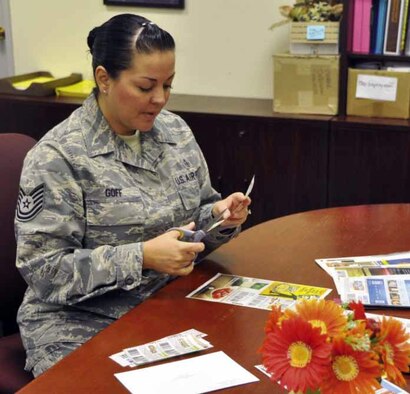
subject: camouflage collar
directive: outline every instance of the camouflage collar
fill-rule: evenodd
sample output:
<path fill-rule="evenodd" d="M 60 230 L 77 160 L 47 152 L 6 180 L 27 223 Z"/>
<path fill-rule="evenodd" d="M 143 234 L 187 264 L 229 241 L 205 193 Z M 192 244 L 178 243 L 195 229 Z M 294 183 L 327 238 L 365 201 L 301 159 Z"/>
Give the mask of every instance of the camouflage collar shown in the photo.
<path fill-rule="evenodd" d="M 151 169 L 153 165 L 161 155 L 163 150 L 161 144 L 173 144 L 177 143 L 177 136 L 168 130 L 168 126 L 164 119 L 164 115 L 166 116 L 167 111 L 159 115 L 155 122 L 153 129 L 146 133 L 141 133 L 141 143 L 143 151 L 142 157 L 137 158 L 126 146 L 122 141 L 118 141 L 116 136 L 109 126 L 100 109 L 93 93 L 83 102 L 83 113 L 81 123 L 82 131 L 87 151 L 89 157 L 93 157 L 110 153 L 114 153 L 116 158 L 119 160 L 135 166 Z"/>
<path fill-rule="evenodd" d="M 83 112 L 81 122 L 82 131 L 86 147 L 89 157 L 92 157 L 108 153 L 115 151 L 114 136 L 97 103 L 97 102 L 93 92 L 83 103 Z"/>
<path fill-rule="evenodd" d="M 156 119 L 154 125 L 153 129 L 148 133 L 142 133 L 142 138 L 149 138 L 152 134 L 152 136 L 157 142 L 162 143 L 176 144 L 178 140 L 178 135 L 173 134 L 170 130 L 170 126 L 166 123 L 165 119 L 170 112 L 163 109 Z"/>

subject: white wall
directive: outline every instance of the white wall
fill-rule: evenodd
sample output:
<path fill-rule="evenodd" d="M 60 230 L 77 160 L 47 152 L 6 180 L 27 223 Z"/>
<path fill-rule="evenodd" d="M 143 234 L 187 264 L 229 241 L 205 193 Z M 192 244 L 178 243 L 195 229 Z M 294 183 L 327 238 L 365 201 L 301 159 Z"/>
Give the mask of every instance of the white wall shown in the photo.
<path fill-rule="evenodd" d="M 185 0 L 185 10 L 160 9 L 140 7 L 104 6 L 103 0 L 14 0 L 10 2 L 14 52 L 15 74 L 19 74 L 42 70 L 50 71 L 56 78 L 68 75 L 72 72 L 81 72 L 84 79 L 92 79 L 91 70 L 91 58 L 87 51 L 86 38 L 90 30 L 116 14 L 127 12 L 140 14 L 154 21 L 173 35 L 177 46 L 177 71 L 173 93 L 237 97 L 272 98 L 272 54 L 287 51 L 289 28 L 288 24 L 271 31 L 268 26 L 282 19 L 278 11 L 278 5 L 293 4 L 293 1 L 263 0 Z"/>

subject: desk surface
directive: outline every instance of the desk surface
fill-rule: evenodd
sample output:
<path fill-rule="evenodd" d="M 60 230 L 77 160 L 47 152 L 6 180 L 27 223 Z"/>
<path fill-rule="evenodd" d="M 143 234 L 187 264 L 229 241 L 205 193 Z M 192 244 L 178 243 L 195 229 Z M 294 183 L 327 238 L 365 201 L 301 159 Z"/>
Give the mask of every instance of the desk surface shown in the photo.
<path fill-rule="evenodd" d="M 239 237 L 214 252 L 187 277 L 177 279 L 148 300 L 131 311 L 20 391 L 20 393 L 128 393 L 112 374 L 129 370 L 120 366 L 107 357 L 125 348 L 149 342 L 171 334 L 194 328 L 208 334 L 207 338 L 215 347 L 208 352 L 221 350 L 259 378 L 261 382 L 225 389 L 225 393 L 284 393 L 253 366 L 261 362 L 258 350 L 264 337 L 264 325 L 268 315 L 267 311 L 237 306 L 214 303 L 184 298 L 187 294 L 219 272 L 275 280 L 334 288 L 333 280 L 313 262 L 317 258 L 391 253 L 410 250 L 410 204 L 389 204 L 381 205 L 335 208 L 307 212 L 283 217 L 260 224 L 243 232 Z M 385 309 L 383 313 L 410 318 L 409 310 Z M 198 354 L 179 357 L 173 360 L 197 356 Z M 328 298 L 337 297 L 334 289 Z M 408 383 L 410 389 L 410 376 L 406 375 Z"/>

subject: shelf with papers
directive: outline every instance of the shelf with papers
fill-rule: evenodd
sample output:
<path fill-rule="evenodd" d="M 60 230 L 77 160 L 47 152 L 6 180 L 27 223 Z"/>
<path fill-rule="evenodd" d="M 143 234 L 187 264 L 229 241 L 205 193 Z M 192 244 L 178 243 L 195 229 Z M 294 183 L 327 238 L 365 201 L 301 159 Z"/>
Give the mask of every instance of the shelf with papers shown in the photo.
<path fill-rule="evenodd" d="M 389 65 L 394 63 L 400 65 L 406 66 L 410 65 L 410 56 L 400 55 L 367 53 L 353 52 L 353 43 L 354 5 L 356 0 L 343 0 L 344 10 L 341 26 L 340 43 L 339 45 L 341 57 L 340 66 L 340 77 L 339 82 L 340 86 L 339 93 L 339 115 L 345 116 L 347 112 L 347 99 L 348 93 L 347 89 L 348 83 L 348 69 L 363 66 L 363 63 L 377 63 L 381 66 Z"/>

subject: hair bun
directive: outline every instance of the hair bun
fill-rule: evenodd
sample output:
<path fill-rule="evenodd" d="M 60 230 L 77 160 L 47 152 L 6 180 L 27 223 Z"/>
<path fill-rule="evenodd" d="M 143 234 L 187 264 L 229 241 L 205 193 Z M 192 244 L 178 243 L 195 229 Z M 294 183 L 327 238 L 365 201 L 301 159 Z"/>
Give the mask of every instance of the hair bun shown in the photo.
<path fill-rule="evenodd" d="M 91 53 L 92 53 L 94 42 L 96 37 L 98 33 L 99 27 L 94 27 L 89 33 L 87 39 L 87 44 L 89 48 Z"/>

